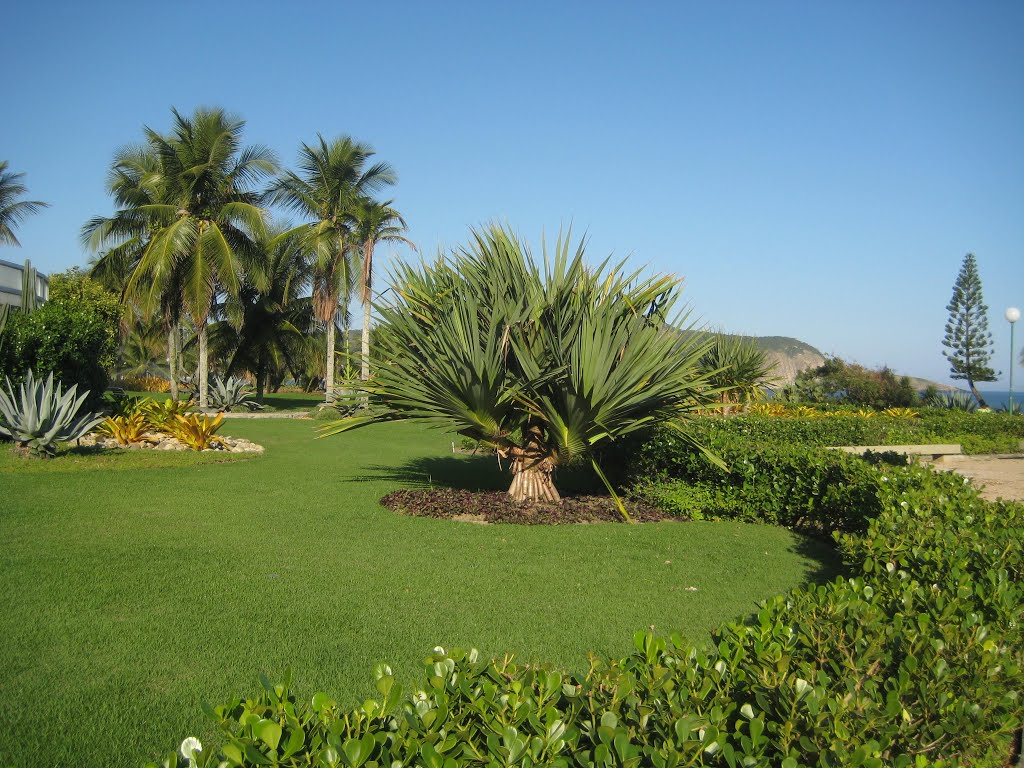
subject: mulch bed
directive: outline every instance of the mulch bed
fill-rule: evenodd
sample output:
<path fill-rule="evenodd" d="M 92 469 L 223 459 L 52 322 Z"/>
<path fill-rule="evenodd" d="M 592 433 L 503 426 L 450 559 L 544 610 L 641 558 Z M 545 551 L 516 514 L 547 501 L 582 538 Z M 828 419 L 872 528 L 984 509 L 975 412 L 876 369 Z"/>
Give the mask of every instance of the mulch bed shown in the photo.
<path fill-rule="evenodd" d="M 560 524 L 606 522 L 624 522 L 612 498 L 599 496 L 578 496 L 563 498 L 561 504 L 545 503 L 516 503 L 505 492 L 497 491 L 487 492 L 456 489 L 432 489 L 428 490 L 397 490 L 381 498 L 381 503 L 389 509 L 413 516 L 441 518 L 482 523 L 543 524 Z M 623 499 L 627 510 L 635 522 L 652 522 L 679 518 L 667 515 L 651 505 L 635 499 Z"/>

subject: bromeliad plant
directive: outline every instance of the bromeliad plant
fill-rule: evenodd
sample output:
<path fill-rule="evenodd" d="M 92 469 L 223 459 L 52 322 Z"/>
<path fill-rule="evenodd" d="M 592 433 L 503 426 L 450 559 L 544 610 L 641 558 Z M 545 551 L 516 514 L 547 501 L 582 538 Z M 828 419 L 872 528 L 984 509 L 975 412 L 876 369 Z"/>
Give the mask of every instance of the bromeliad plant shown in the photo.
<path fill-rule="evenodd" d="M 93 413 L 80 414 L 81 407 L 89 395 L 88 391 L 77 397 L 77 386 L 72 386 L 67 392 L 63 392 L 61 383 L 54 383 L 52 371 L 45 382 L 37 379 L 30 368 L 23 383 L 16 390 L 10 379 L 6 380 L 6 391 L 0 388 L 0 434 L 10 437 L 19 447 L 27 449 L 35 456 L 52 456 L 60 443 L 80 438 L 102 421 L 103 417 Z"/>
<path fill-rule="evenodd" d="M 213 419 L 206 415 L 192 413 L 185 415 L 176 415 L 166 423 L 166 431 L 187 447 L 197 451 L 207 450 L 218 444 L 223 445 L 223 441 L 215 435 L 223 423 L 223 414 L 218 414 Z"/>
<path fill-rule="evenodd" d="M 122 445 L 137 444 L 146 440 L 146 433 L 153 429 L 144 412 L 138 410 L 129 414 L 112 416 L 107 418 L 97 427 L 96 431 L 101 434 L 112 438 Z"/>
<path fill-rule="evenodd" d="M 151 399 L 146 399 L 141 407 L 148 422 L 156 429 L 160 431 L 167 431 L 167 422 L 172 422 L 177 415 L 185 415 L 195 404 L 193 399 L 175 400 L 168 398 L 162 402 Z"/>
<path fill-rule="evenodd" d="M 596 462 L 595 449 L 623 436 L 661 422 L 674 424 L 715 396 L 698 364 L 708 345 L 700 333 L 679 333 L 687 314 L 671 315 L 679 296 L 680 280 L 669 276 L 642 277 L 639 272 L 625 273 L 623 263 L 587 266 L 582 242 L 572 252 L 568 237 L 560 237 L 553 253 L 544 250 L 542 267 L 535 262 L 526 246 L 507 228 L 496 226 L 474 232 L 470 245 L 427 266 L 401 265 L 392 275 L 395 304 L 376 306 L 380 315 L 379 340 L 372 353 L 373 374 L 356 398 L 368 397 L 380 407 L 324 427 L 324 436 L 379 422 L 398 419 L 420 419 L 475 440 L 509 461 L 513 478 L 508 493 L 518 501 L 559 501 L 552 475 L 558 466 L 587 459 L 612 494 L 625 518 L 630 518 Z"/>

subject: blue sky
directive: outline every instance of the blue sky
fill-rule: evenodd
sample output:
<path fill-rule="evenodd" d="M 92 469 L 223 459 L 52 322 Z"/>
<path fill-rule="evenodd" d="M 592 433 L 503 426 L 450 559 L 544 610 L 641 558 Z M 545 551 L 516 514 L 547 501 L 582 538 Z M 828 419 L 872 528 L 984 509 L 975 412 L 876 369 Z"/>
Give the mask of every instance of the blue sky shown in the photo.
<path fill-rule="evenodd" d="M 5 10 L 5 109 L 0 124 L 0 158 L 26 174 L 32 197 L 53 205 L 19 230 L 23 249 L 0 248 L 0 259 L 30 259 L 46 272 L 86 263 L 77 232 L 86 218 L 112 210 L 103 188 L 106 169 L 117 147 L 140 140 L 142 126 L 169 127 L 171 106 L 221 105 L 247 119 L 247 141 L 271 146 L 286 164 L 294 161 L 299 142 L 346 133 L 371 144 L 401 175 L 393 196 L 410 224 L 410 237 L 428 252 L 465 241 L 468 227 L 500 218 L 534 242 L 568 224 L 588 235 L 595 260 L 611 253 L 685 277 L 687 298 L 704 322 L 731 332 L 794 336 L 849 360 L 948 381 L 940 340 L 953 281 L 966 251 L 978 256 L 996 349 L 996 367 L 1008 372 L 1009 330 L 1002 313 L 1008 305 L 1024 306 L 1024 4 L 1018 2 L 430 3 L 194 3 L 183 0 L 169 6 L 144 3 L 18 3 Z"/>

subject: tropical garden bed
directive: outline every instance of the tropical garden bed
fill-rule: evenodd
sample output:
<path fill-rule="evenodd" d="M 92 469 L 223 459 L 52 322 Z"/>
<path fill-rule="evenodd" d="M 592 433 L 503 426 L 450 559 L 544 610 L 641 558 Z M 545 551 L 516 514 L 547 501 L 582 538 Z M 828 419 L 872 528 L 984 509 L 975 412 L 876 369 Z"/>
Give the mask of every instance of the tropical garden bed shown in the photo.
<path fill-rule="evenodd" d="M 504 491 L 471 491 L 463 489 L 439 488 L 435 489 L 404 489 L 391 492 L 381 499 L 381 504 L 389 509 L 413 516 L 428 517 L 478 523 L 507 523 L 529 525 L 550 525 L 580 523 L 623 522 L 623 516 L 608 496 L 564 496 L 559 503 L 538 501 L 516 502 Z M 665 513 L 653 505 L 637 499 L 623 499 L 633 522 L 653 522 L 681 519 Z"/>

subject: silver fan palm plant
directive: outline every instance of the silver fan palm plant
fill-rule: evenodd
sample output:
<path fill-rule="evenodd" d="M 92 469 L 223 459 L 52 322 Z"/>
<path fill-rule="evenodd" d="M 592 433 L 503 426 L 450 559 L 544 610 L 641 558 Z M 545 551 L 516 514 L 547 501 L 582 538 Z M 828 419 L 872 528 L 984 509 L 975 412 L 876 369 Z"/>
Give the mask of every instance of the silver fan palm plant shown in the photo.
<path fill-rule="evenodd" d="M 714 396 L 698 364 L 708 345 L 698 333 L 678 333 L 687 313 L 671 314 L 678 300 L 680 280 L 669 276 L 644 277 L 607 261 L 593 268 L 587 265 L 582 241 L 572 250 L 569 236 L 559 238 L 552 254 L 545 249 L 540 266 L 520 239 L 507 228 L 493 226 L 474 233 L 470 245 L 429 265 L 398 265 L 391 278 L 393 304 L 375 306 L 381 319 L 377 343 L 371 351 L 373 375 L 363 384 L 376 409 L 324 427 L 325 436 L 390 419 L 420 419 L 478 441 L 509 461 L 513 478 L 508 493 L 517 501 L 559 501 L 552 474 L 559 466 L 587 459 L 614 497 L 622 515 L 629 517 L 596 461 L 595 451 L 604 444 L 663 421 L 675 425 Z"/>

